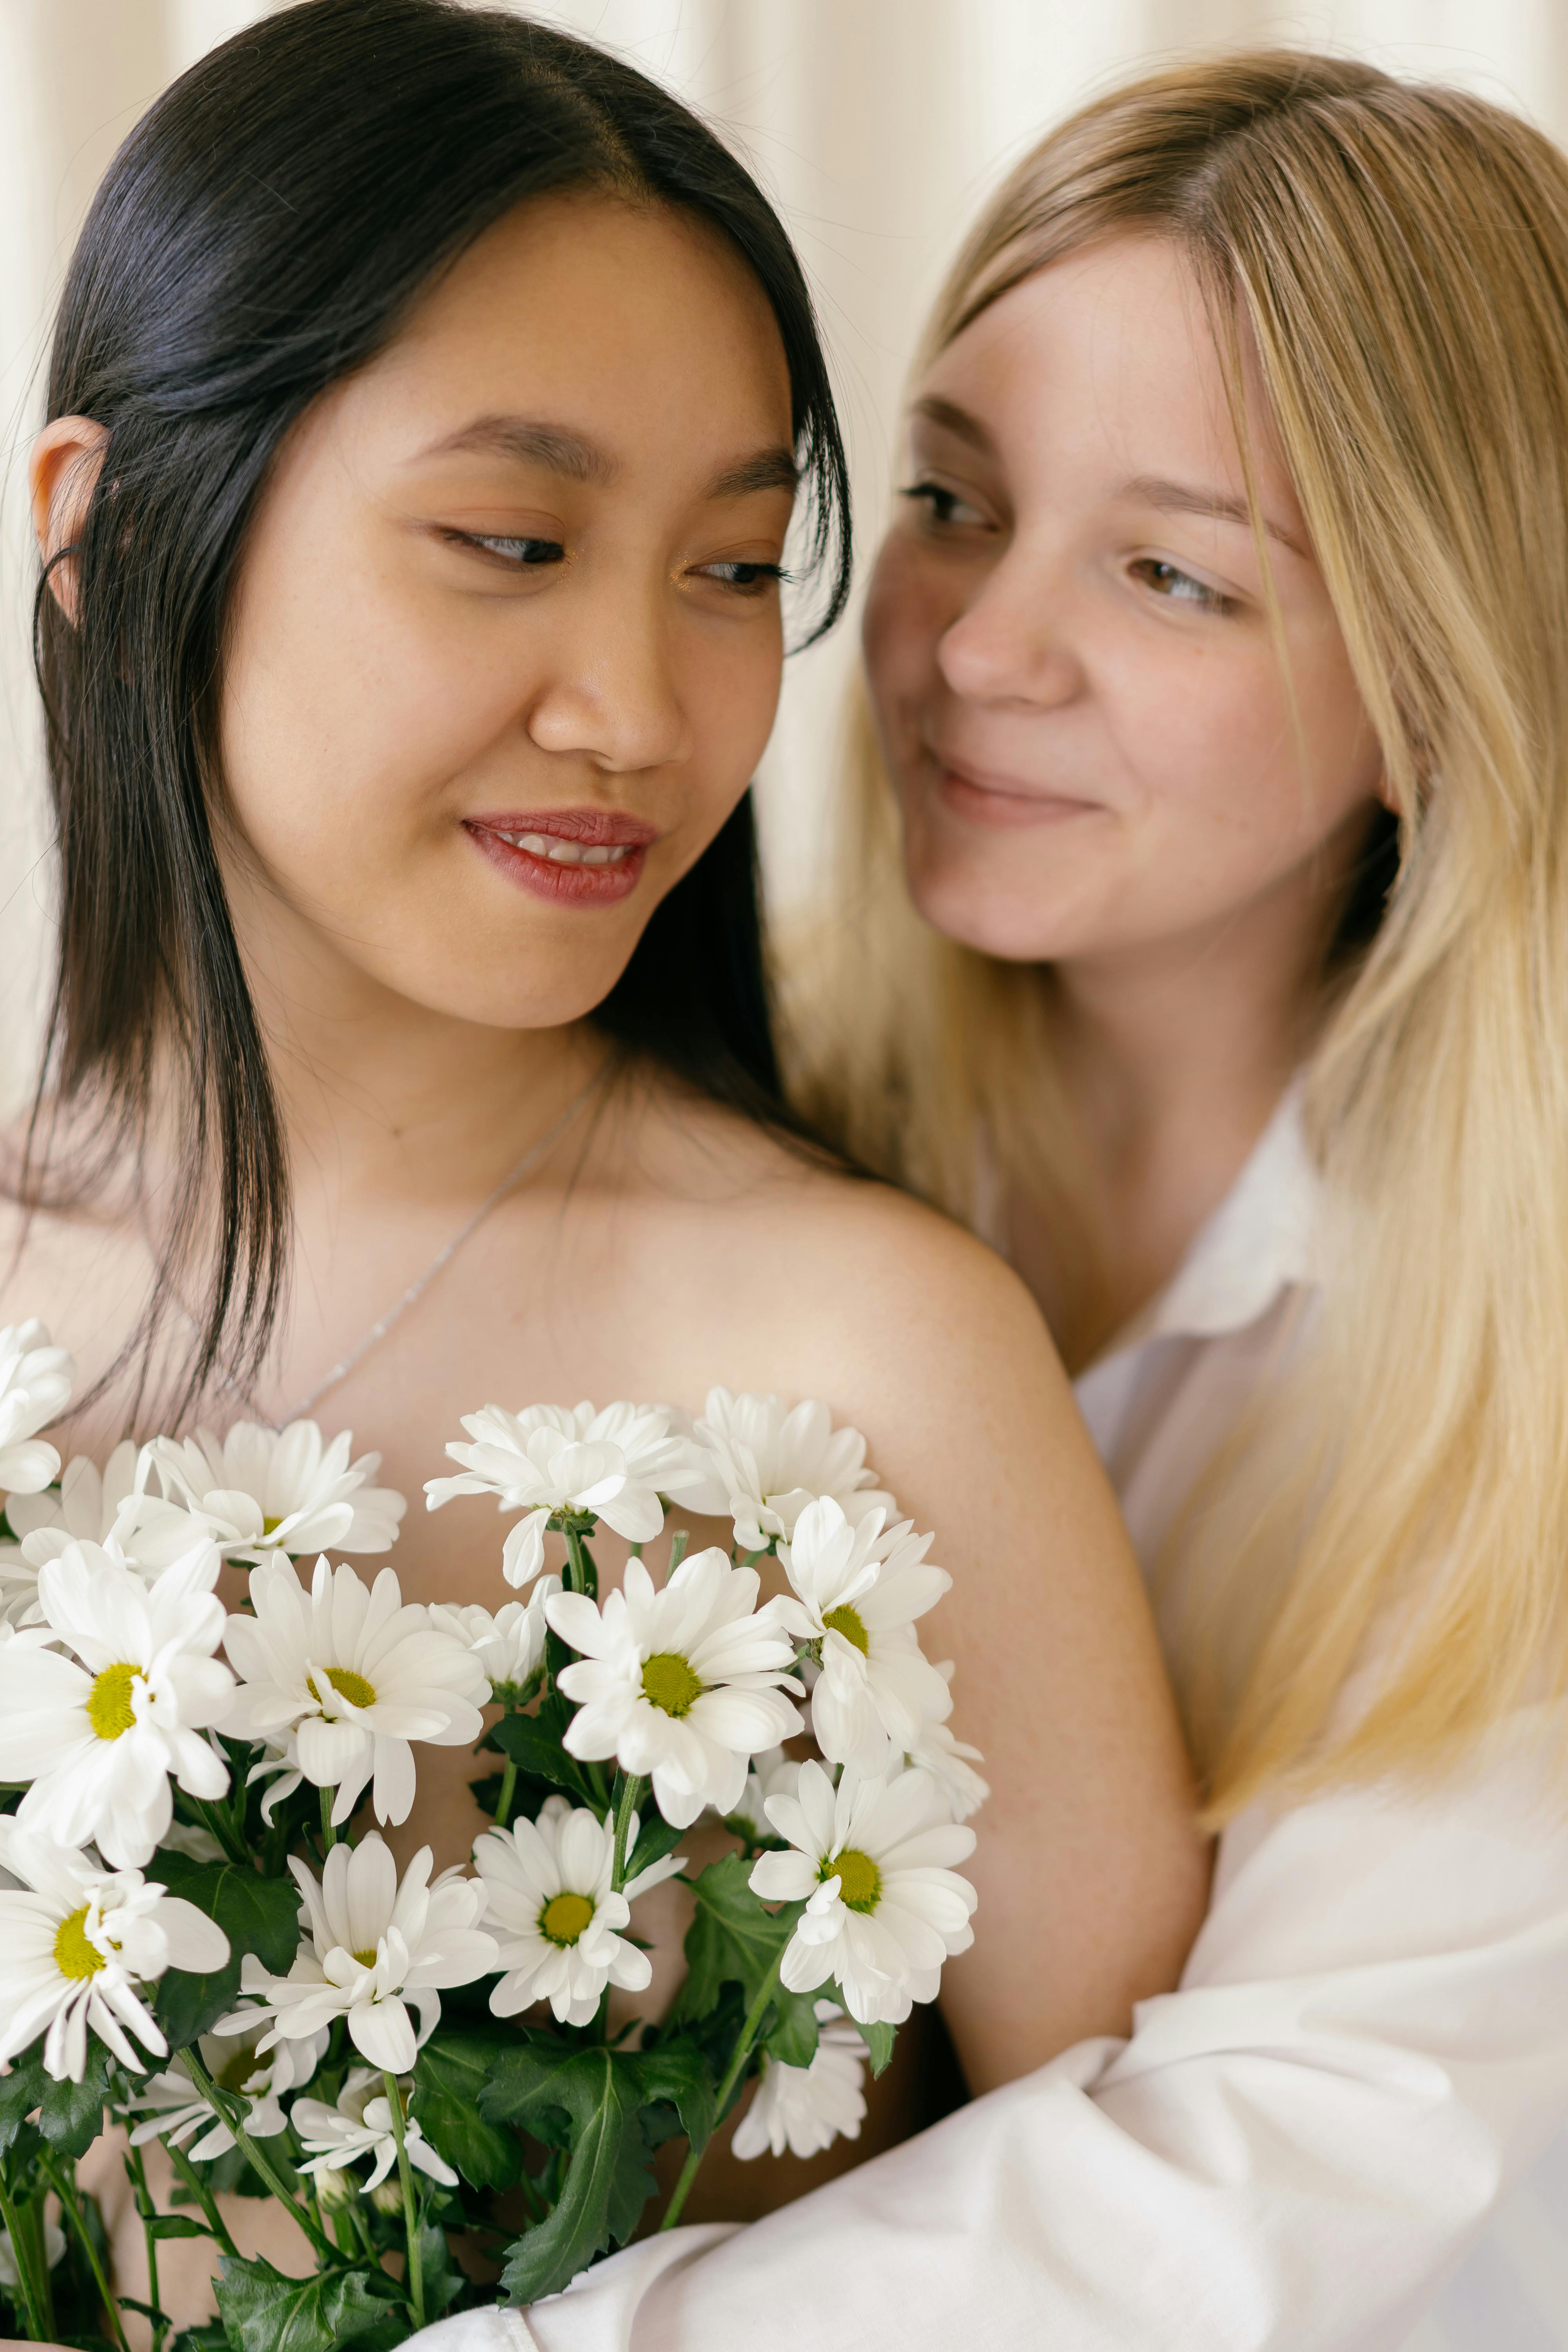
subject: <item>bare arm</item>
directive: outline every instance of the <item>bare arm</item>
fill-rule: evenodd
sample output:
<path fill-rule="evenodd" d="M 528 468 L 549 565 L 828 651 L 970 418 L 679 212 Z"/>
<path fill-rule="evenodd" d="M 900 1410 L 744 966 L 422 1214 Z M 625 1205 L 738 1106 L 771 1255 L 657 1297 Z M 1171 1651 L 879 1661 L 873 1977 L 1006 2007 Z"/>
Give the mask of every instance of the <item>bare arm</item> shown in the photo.
<path fill-rule="evenodd" d="M 1133 2000 L 1174 1986 L 1207 1899 L 1207 1852 L 1194 1831 L 1191 1777 L 1143 1585 L 1109 1486 L 1033 1300 L 991 1252 L 910 1203 L 868 1190 L 857 1215 L 822 1239 L 825 1297 L 849 1301 L 837 1328 L 807 1335 L 795 1392 L 830 1388 L 835 1412 L 866 1431 L 877 1471 L 920 1528 L 938 1530 L 933 1556 L 953 1574 L 953 1591 L 920 1626 L 927 1654 L 956 1661 L 954 1729 L 984 1750 L 993 1798 L 978 1819 L 979 1848 L 966 1869 L 980 1891 L 975 1947 L 944 1971 L 942 2000 L 972 2089 L 982 2092 L 1027 2072 L 1085 2036 L 1130 2032 Z"/>

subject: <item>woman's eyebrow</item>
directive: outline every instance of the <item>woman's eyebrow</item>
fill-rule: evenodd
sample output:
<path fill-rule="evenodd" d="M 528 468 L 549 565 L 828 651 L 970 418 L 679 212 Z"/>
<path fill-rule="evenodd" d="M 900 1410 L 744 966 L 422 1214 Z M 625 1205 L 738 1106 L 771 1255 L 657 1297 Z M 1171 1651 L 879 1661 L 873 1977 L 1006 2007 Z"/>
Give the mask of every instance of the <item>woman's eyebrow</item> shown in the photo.
<path fill-rule="evenodd" d="M 619 461 L 592 439 L 559 424 L 511 415 L 491 415 L 476 418 L 419 452 L 415 463 L 453 454 L 488 455 L 542 467 L 577 482 L 606 484 L 620 472 Z M 798 488 L 799 472 L 792 451 L 781 445 L 756 452 L 722 468 L 707 486 L 703 496 L 711 499 L 737 498 L 760 491 L 784 489 L 793 496 Z"/>
<path fill-rule="evenodd" d="M 618 461 L 588 438 L 561 425 L 509 415 L 491 415 L 477 418 L 420 451 L 414 463 L 450 454 L 492 455 L 546 468 L 581 482 L 607 482 L 618 470 Z"/>
<path fill-rule="evenodd" d="M 1252 528 L 1252 512 L 1246 499 L 1210 488 L 1185 484 L 1163 478 L 1140 476 L 1122 482 L 1114 494 L 1118 502 L 1145 504 L 1163 512 L 1196 515 Z M 1264 515 L 1260 518 L 1264 530 L 1300 556 L 1308 552 L 1292 534 Z"/>
<path fill-rule="evenodd" d="M 949 433 L 967 443 L 983 456 L 993 457 L 997 453 L 994 438 L 986 427 L 962 407 L 940 395 L 927 394 L 916 400 L 912 406 L 911 415 Z"/>

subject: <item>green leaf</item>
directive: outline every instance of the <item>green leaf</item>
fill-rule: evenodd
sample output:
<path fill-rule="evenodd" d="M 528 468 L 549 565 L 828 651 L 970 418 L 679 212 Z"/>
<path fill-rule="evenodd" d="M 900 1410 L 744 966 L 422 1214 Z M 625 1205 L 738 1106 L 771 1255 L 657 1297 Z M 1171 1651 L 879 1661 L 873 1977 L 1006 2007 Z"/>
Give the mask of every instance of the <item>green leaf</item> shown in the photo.
<path fill-rule="evenodd" d="M 288 2277 L 265 2260 L 227 2257 L 222 2263 L 213 2288 L 232 2352 L 330 2352 L 341 2342 L 358 2341 L 367 2352 L 379 2352 L 404 2340 L 413 2331 L 405 2309 L 389 2310 L 389 2299 L 401 2300 L 401 2291 L 384 2273 L 338 2269 L 300 2279 Z"/>
<path fill-rule="evenodd" d="M 637 1842 L 626 1864 L 626 1875 L 628 1880 L 670 1853 L 686 1832 L 673 1828 L 651 1806 L 646 1815 L 640 1817 Z"/>
<path fill-rule="evenodd" d="M 868 2025 L 858 2025 L 857 2029 L 868 2046 L 873 2077 L 879 2076 L 890 2061 L 898 2029 L 890 2023 L 877 2023 Z"/>
<path fill-rule="evenodd" d="M 174 2337 L 168 2352 L 230 2352 L 229 2339 L 222 2321 L 212 2321 L 182 2331 Z"/>
<path fill-rule="evenodd" d="M 483 2116 L 491 2121 L 525 2126 L 532 2136 L 549 2145 L 568 2145 L 581 2095 L 577 2088 L 579 2059 L 601 2054 L 542 2035 L 514 2042 L 502 2054 L 479 2093 L 478 2103 Z"/>
<path fill-rule="evenodd" d="M 602 1816 L 605 1807 L 582 1763 L 564 1750 L 558 1738 L 538 1717 L 515 1714 L 504 1717 L 492 1727 L 492 1736 L 504 1753 L 526 1773 L 561 1788 Z"/>
<path fill-rule="evenodd" d="M 156 2238 L 195 2237 L 208 2236 L 212 2233 L 205 2222 L 199 2222 L 189 2215 L 170 2213 L 155 2216 L 151 2224 L 152 2234 Z"/>
<path fill-rule="evenodd" d="M 684 1942 L 689 1972 L 671 2015 L 701 2020 L 716 2007 L 724 1982 L 741 1984 L 748 2005 L 756 1999 L 794 1930 L 804 1906 L 796 1903 L 770 1913 L 747 1884 L 751 1865 L 740 1855 L 730 1855 L 701 1872 L 690 1884 L 698 1904 L 697 1915 Z"/>
<path fill-rule="evenodd" d="M 169 1969 L 159 1984 L 155 2013 L 173 2050 L 194 2042 L 236 2003 L 243 1955 L 253 1952 L 272 1974 L 286 1975 L 299 1943 L 299 1891 L 292 1878 L 267 1878 L 252 1868 L 224 1861 L 202 1864 L 178 1853 L 158 1851 L 146 1874 L 214 1919 L 228 1937 L 231 1958 L 224 1968 L 206 1975 Z"/>
<path fill-rule="evenodd" d="M 691 2045 L 674 2042 L 650 2052 L 625 2054 L 621 2063 L 634 2071 L 641 2100 L 645 2105 L 664 2104 L 674 2108 L 690 2143 L 701 2148 L 711 2135 L 715 2118 L 715 2085 L 703 2053 Z"/>
<path fill-rule="evenodd" d="M 562 2289 L 604 2249 L 628 2240 L 654 2188 L 637 2112 L 642 2098 L 636 2060 L 599 2045 L 562 2052 L 560 2065 L 537 2065 L 532 2093 L 523 2096 L 521 2071 L 514 2075 L 508 2096 L 522 2099 L 524 2114 L 537 2106 L 563 2107 L 569 2116 L 571 2157 L 558 2200 L 547 2219 L 512 2243 L 500 2284 L 512 2305 L 525 2305 Z"/>
<path fill-rule="evenodd" d="M 41 2038 L 0 2081 L 0 2151 L 9 2148 L 22 2132 L 26 2117 L 37 2110 L 38 2127 L 45 2140 L 64 2156 L 74 2160 L 81 2156 L 100 2135 L 110 2079 L 117 2063 L 101 2042 L 89 2033 L 83 2082 L 57 2082 L 44 2070 Z"/>
<path fill-rule="evenodd" d="M 516 2047 L 515 2036 L 479 2032 L 438 2030 L 419 2053 L 415 2068 L 411 2111 L 437 2151 L 474 2188 L 508 2189 L 516 2183 L 521 2172 L 521 2155 L 515 2136 L 487 2122 L 479 2112 L 479 2097 L 503 2055 Z"/>
<path fill-rule="evenodd" d="M 770 2056 L 778 2063 L 799 2068 L 809 2067 L 817 2051 L 819 2037 L 816 2011 L 816 1992 L 795 1994 L 780 1987 L 775 1993 L 772 2011 L 773 2021 L 760 2037 Z"/>

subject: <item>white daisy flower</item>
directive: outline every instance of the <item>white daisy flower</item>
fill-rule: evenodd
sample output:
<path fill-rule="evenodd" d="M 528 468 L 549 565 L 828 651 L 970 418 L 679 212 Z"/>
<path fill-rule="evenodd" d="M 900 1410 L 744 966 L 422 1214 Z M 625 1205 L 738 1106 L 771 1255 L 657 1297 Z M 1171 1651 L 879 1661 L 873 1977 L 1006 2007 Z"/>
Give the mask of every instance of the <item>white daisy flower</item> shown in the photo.
<path fill-rule="evenodd" d="M 543 1563 L 543 1538 L 552 1515 L 593 1515 L 630 1542 L 647 1542 L 660 1532 L 665 1516 L 659 1490 L 687 1457 L 683 1441 L 670 1434 L 670 1414 L 664 1409 L 616 1403 L 599 1412 L 584 1401 L 573 1409 L 539 1404 L 514 1414 L 494 1405 L 462 1419 L 474 1444 L 447 1444 L 447 1455 L 466 1465 L 464 1475 L 426 1482 L 427 1508 L 434 1511 L 457 1496 L 495 1494 L 500 1509 L 526 1512 L 504 1539 L 502 1568 L 507 1583 L 521 1587 L 537 1575 Z"/>
<path fill-rule="evenodd" d="M 241 1990 L 249 2004 L 216 2022 L 219 2035 L 249 2034 L 259 2022 L 268 2028 L 255 2046 L 262 2055 L 281 2042 L 308 2041 L 342 2016 L 356 2049 L 372 2066 L 400 2074 L 406 2072 L 440 2017 L 439 1990 L 471 1981 L 499 1967 L 496 1941 L 475 1925 L 485 1911 L 486 1887 L 451 1868 L 430 1882 L 431 1849 L 425 1846 L 414 1856 L 400 1885 L 394 1859 L 378 1832 L 371 1832 L 353 1849 L 340 1843 L 328 1853 L 321 1883 L 296 1857 L 289 1862 L 303 1895 L 301 1924 L 308 1931 L 286 1979 L 269 1975 L 252 1954 L 242 1962 Z M 409 2015 L 410 2005 L 420 2013 L 417 2036 Z"/>
<path fill-rule="evenodd" d="M 956 1739 L 947 1720 L 952 1704 L 950 1688 L 947 1703 L 937 1718 L 926 1722 L 906 1753 L 906 1763 L 929 1774 L 942 1790 L 953 1820 L 962 1822 L 979 1810 L 990 1797 L 989 1784 L 972 1767 L 984 1760 L 981 1751 Z M 935 1671 L 950 1687 L 954 1671 L 952 1661 L 938 1662 Z"/>
<path fill-rule="evenodd" d="M 914 2003 L 935 1998 L 944 1959 L 970 1947 L 976 1891 L 950 1866 L 973 1852 L 975 1833 L 949 1821 L 941 1793 L 923 1772 L 904 1771 L 889 1779 L 868 1780 L 847 1766 L 837 1790 L 824 1768 L 811 1761 L 802 1767 L 796 1796 L 769 1799 L 768 1816 L 792 1850 L 763 1854 L 751 1871 L 749 1884 L 764 1902 L 807 1901 L 784 1957 L 780 1979 L 790 1991 L 805 1992 L 835 1979 L 858 2022 L 901 2022 Z"/>
<path fill-rule="evenodd" d="M 129 1566 L 139 1570 L 132 1539 L 139 1501 L 134 1489 L 139 1448 L 128 1439 L 115 1448 L 102 1472 L 87 1455 L 75 1456 L 63 1471 L 58 1486 L 28 1496 L 12 1495 L 6 1504 L 6 1517 L 17 1540 L 15 1545 L 0 1544 L 0 1614 L 17 1626 L 37 1622 L 37 1570 L 75 1541 L 102 1546 L 117 1542 Z M 187 1553 L 197 1537 L 188 1530 Z"/>
<path fill-rule="evenodd" d="M 827 2148 L 838 2136 L 857 2139 L 868 2107 L 862 2087 L 867 2045 L 836 2004 L 824 2000 L 815 2004 L 819 2025 L 818 2047 L 808 2067 L 797 2068 L 763 2055 L 760 2077 L 751 2103 L 731 2137 L 731 2152 L 740 2160 L 751 2160 L 768 2148 L 778 2157 L 787 2148 L 798 2158 L 807 2158 Z"/>
<path fill-rule="evenodd" d="M 866 1440 L 847 1425 L 835 1431 L 827 1404 L 811 1400 L 789 1406 L 776 1395 L 733 1394 L 718 1386 L 710 1391 L 703 1416 L 693 1423 L 686 1465 L 677 1482 L 665 1487 L 672 1498 L 701 1516 L 731 1516 L 738 1547 L 753 1553 L 766 1549 L 776 1538 L 792 1538 L 799 1515 L 816 1499 L 830 1495 L 856 1525 L 874 1508 L 890 1516 L 895 1498 L 875 1486 L 875 1473 L 865 1465 Z"/>
<path fill-rule="evenodd" d="M 223 1717 L 234 1695 L 234 1677 L 213 1654 L 223 1636 L 224 1613 L 212 1591 L 220 1565 L 215 1547 L 203 1541 L 150 1587 L 126 1565 L 116 1546 L 73 1543 L 39 1570 L 38 1602 L 44 1624 L 16 1633 L 0 1650 L 0 1780 L 31 1782 L 16 1813 L 20 1825 L 71 1848 L 93 1841 L 110 1864 L 130 1868 L 145 1864 L 172 1822 L 171 1776 L 191 1795 L 212 1800 L 228 1791 L 228 1768 L 201 1734 Z"/>
<path fill-rule="evenodd" d="M 396 2143 L 392 2109 L 379 2072 L 357 2067 L 348 2074 L 335 2105 L 307 2098 L 295 2102 L 291 2118 L 311 2159 L 298 2168 L 304 2175 L 337 2174 L 366 2155 L 374 2158 L 372 2172 L 360 2187 L 372 2193 L 388 2175 L 396 2160 Z M 410 2165 L 447 2187 L 457 2187 L 459 2177 L 429 2145 L 417 2120 L 406 2115 L 404 2124 L 405 2150 Z M 407 2081 L 399 2084 L 406 2105 Z"/>
<path fill-rule="evenodd" d="M 792 1542 L 778 1549 L 795 1597 L 779 1601 L 780 1621 L 800 1639 L 820 1643 L 821 1673 L 812 1689 L 812 1727 L 818 1745 L 830 1760 L 856 1763 L 864 1772 L 884 1771 L 915 1741 L 927 1719 L 947 1713 L 952 1704 L 946 1683 L 921 1650 L 913 1624 L 951 1588 L 950 1575 L 924 1559 L 933 1537 L 916 1537 L 908 1520 L 885 1532 L 879 1509 L 853 1526 L 833 1497 L 822 1497 L 800 1513 Z"/>
<path fill-rule="evenodd" d="M 0 2287 L 13 2294 L 20 2283 L 14 2245 L 8 2231 L 0 2230 Z M 63 2231 L 52 2221 L 45 2220 L 45 2252 L 47 2267 L 51 2270 L 58 2265 L 65 2252 L 66 2241 Z"/>
<path fill-rule="evenodd" d="M 741 1796 L 724 1818 L 731 1823 L 750 1832 L 749 1843 L 764 1843 L 775 1835 L 765 1810 L 767 1798 L 778 1794 L 795 1795 L 800 1767 L 780 1745 L 753 1758 Z"/>
<path fill-rule="evenodd" d="M 249 2137 L 275 2137 L 289 2120 L 280 2103 L 282 2096 L 309 2084 L 326 2051 L 331 2032 L 325 2028 L 309 2042 L 279 2043 L 268 2057 L 258 2057 L 255 2045 L 259 2032 L 237 2047 L 209 2033 L 198 2042 L 202 2063 L 219 2088 L 239 2095 L 248 2102 L 243 2121 Z M 166 2071 L 148 2079 L 142 2095 L 125 2103 L 125 2116 L 144 2116 L 129 2135 L 133 2147 L 161 2137 L 177 2146 L 190 2140 L 189 2156 L 199 2162 L 215 2159 L 237 2145 L 228 2124 L 198 2089 L 178 2053 Z"/>
<path fill-rule="evenodd" d="M 291 1736 L 280 1745 L 269 1741 L 266 1747 L 262 1759 L 250 1767 L 247 1776 L 247 1787 L 270 1779 L 272 1785 L 265 1790 L 260 1808 L 262 1821 L 270 1827 L 277 1805 L 292 1794 L 302 1783 L 304 1777 L 300 1768 L 297 1742 Z"/>
<path fill-rule="evenodd" d="M 616 1932 L 628 1925 L 630 1900 L 680 1870 L 685 1857 L 668 1856 L 633 1877 L 621 1893 L 612 1892 L 614 1827 L 585 1808 L 574 1809 L 563 1796 L 545 1800 L 536 1822 L 521 1819 L 509 1830 L 491 1828 L 475 1839 L 473 1860 L 489 1891 L 487 1919 L 496 1932 L 503 1977 L 490 1993 L 490 2009 L 507 2017 L 547 1998 L 557 2021 L 578 2027 L 592 2022 L 606 1984 L 641 1991 L 652 1979 L 647 1956 Z M 635 1851 L 638 1816 L 631 1815 L 626 1851 Z"/>
<path fill-rule="evenodd" d="M 169 1967 L 206 1974 L 227 1965 L 230 1944 L 222 1930 L 198 1908 L 133 1871 L 108 1872 L 90 1855 L 66 1850 L 0 1816 L 0 1864 L 19 1885 L 0 1893 L 0 2069 L 4 2069 L 43 2032 L 45 2069 L 55 2080 L 84 2080 L 88 2031 L 95 2032 L 123 2064 L 141 2074 L 145 2062 L 128 2038 L 127 2028 L 153 2056 L 167 2056 L 167 2043 L 135 1988 L 161 1977 Z"/>
<path fill-rule="evenodd" d="M 463 1642 L 469 1648 L 489 1682 L 491 1698 L 502 1703 L 514 1702 L 542 1662 L 548 1628 L 543 1605 L 563 1585 L 559 1576 L 544 1576 L 535 1583 L 527 1601 L 510 1601 L 493 1615 L 480 1605 L 432 1604 L 429 1611 L 432 1625 Z"/>
<path fill-rule="evenodd" d="M 203 1864 L 223 1859 L 224 1851 L 219 1840 L 204 1827 L 174 1820 L 159 1841 L 159 1851 L 163 1853 L 174 1852 Z"/>
<path fill-rule="evenodd" d="M 584 1595 L 561 1591 L 545 1604 L 549 1624 L 580 1656 L 558 1675 L 558 1687 L 580 1706 L 563 1737 L 568 1752 L 588 1760 L 614 1757 L 627 1773 L 650 1776 L 658 1809 L 671 1827 L 686 1828 L 708 1804 L 727 1814 L 742 1793 L 749 1758 L 799 1731 L 801 1718 L 784 1693 L 802 1694 L 792 1675 L 794 1644 L 779 1624 L 775 1604 L 757 1610 L 760 1581 L 755 1570 L 732 1568 L 725 1553 L 712 1548 L 686 1558 L 661 1590 L 638 1559 L 627 1561 L 623 1589 L 610 1592 L 601 1609 Z"/>
<path fill-rule="evenodd" d="M 70 1397 L 76 1376 L 75 1361 L 66 1350 L 52 1346 L 47 1327 L 37 1319 L 0 1328 L 0 1494 L 30 1495 L 47 1488 L 60 1474 L 58 1452 L 36 1433 L 58 1418 Z"/>
<path fill-rule="evenodd" d="M 483 1670 L 463 1642 L 433 1627 L 426 1607 L 403 1603 L 397 1574 L 384 1568 L 369 1590 L 348 1565 L 332 1566 L 321 1557 L 307 1594 L 290 1560 L 277 1558 L 252 1570 L 248 1584 L 254 1616 L 230 1615 L 225 1645 L 242 1683 L 221 1727 L 233 1737 L 292 1746 L 299 1770 L 317 1788 L 337 1787 L 331 1820 L 339 1825 L 349 1818 L 368 1781 L 377 1820 L 401 1823 L 412 1806 L 416 1779 L 410 1741 L 467 1746 L 479 1738 L 488 1688 Z"/>
<path fill-rule="evenodd" d="M 230 1559 L 257 1563 L 283 1555 L 302 1557 L 325 1551 L 381 1552 L 392 1548 L 407 1504 L 397 1491 L 372 1486 L 383 1457 L 372 1452 L 351 1463 L 352 1433 L 342 1433 L 328 1445 L 317 1423 L 300 1419 L 279 1432 L 254 1423 L 237 1423 L 221 1441 L 204 1429 L 184 1443 L 161 1436 L 143 1450 L 139 1475 L 144 1492 L 136 1545 L 137 1557 L 153 1568 L 189 1544 L 188 1522 L 194 1517 Z M 153 1496 L 148 1481 L 155 1471 L 163 1495 Z"/>

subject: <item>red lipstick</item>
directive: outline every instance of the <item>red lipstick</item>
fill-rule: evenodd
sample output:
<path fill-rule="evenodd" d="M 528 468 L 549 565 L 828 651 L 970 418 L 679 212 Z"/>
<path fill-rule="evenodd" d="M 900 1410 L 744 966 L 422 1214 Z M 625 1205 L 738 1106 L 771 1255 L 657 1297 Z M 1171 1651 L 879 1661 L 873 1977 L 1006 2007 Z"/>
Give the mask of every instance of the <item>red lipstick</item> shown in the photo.
<path fill-rule="evenodd" d="M 612 905 L 630 895 L 640 878 L 647 847 L 659 837 L 658 827 L 628 814 L 590 808 L 548 811 L 485 813 L 463 819 L 464 829 L 488 860 L 514 885 L 554 903 L 589 907 Z"/>

